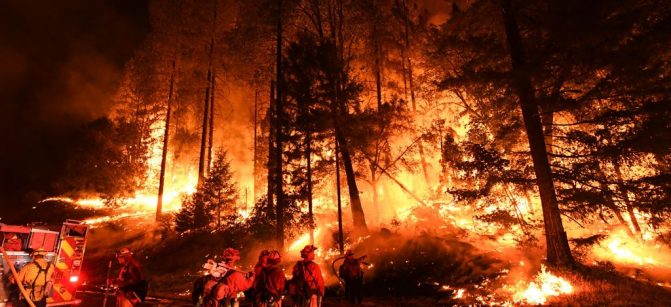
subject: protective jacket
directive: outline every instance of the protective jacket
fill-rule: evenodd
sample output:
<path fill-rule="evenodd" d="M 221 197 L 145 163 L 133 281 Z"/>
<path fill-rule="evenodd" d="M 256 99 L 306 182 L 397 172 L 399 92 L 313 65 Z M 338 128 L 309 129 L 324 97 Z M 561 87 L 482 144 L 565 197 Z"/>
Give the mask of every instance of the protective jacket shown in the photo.
<path fill-rule="evenodd" d="M 28 293 L 32 301 L 40 301 L 46 298 L 46 293 L 48 289 L 48 284 L 53 282 L 54 266 L 43 258 L 37 258 L 23 267 L 18 274 L 18 278 Z"/>
<path fill-rule="evenodd" d="M 308 260 L 300 260 L 294 266 L 292 272 L 292 282 L 296 288 L 296 294 L 301 294 L 308 297 L 314 294 L 321 296 L 323 296 L 325 292 L 325 285 L 322 273 L 319 265 L 312 261 Z"/>

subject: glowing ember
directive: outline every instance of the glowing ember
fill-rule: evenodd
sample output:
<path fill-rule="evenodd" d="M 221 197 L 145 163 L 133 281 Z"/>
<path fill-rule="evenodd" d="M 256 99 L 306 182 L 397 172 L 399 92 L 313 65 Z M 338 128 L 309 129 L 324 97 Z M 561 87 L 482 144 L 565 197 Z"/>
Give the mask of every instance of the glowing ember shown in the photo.
<path fill-rule="evenodd" d="M 546 303 L 548 297 L 557 296 L 564 294 L 571 294 L 574 290 L 572 285 L 565 279 L 552 274 L 553 273 L 547 271 L 544 265 L 541 265 L 541 272 L 535 277 L 534 281 L 530 282 L 527 288 L 520 292 L 514 294 L 514 301 L 518 303 L 521 302 L 529 304 L 542 304 Z"/>

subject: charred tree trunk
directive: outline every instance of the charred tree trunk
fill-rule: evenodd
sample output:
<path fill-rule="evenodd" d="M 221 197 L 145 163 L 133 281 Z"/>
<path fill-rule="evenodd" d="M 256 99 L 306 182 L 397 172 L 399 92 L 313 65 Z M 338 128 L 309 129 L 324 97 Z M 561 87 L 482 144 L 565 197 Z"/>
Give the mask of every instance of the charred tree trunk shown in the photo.
<path fill-rule="evenodd" d="M 203 181 L 206 175 L 205 173 L 206 169 L 206 147 L 208 132 L 209 106 L 210 99 L 209 97 L 210 93 L 211 77 L 211 72 L 208 68 L 207 79 L 207 86 L 205 90 L 204 109 L 203 113 L 202 126 L 201 139 L 199 161 L 198 182 L 198 186 L 203 183 Z"/>
<path fill-rule="evenodd" d="M 348 141 L 342 128 L 340 119 L 347 119 L 347 98 L 343 96 L 343 84 L 347 67 L 344 58 L 344 38 L 342 30 L 344 17 L 342 0 L 338 0 L 334 9 L 329 13 L 330 17 L 332 30 L 331 34 L 337 50 L 338 58 L 340 65 L 340 70 L 332 76 L 335 82 L 333 108 L 336 140 L 345 170 L 350 200 L 354 230 L 359 234 L 364 234 L 368 232 L 365 219 L 365 216 L 360 198 L 348 145 Z"/>
<path fill-rule="evenodd" d="M 159 222 L 161 218 L 162 210 L 163 198 L 165 182 L 165 177 L 169 139 L 169 133 L 170 123 L 172 108 L 172 99 L 174 87 L 174 82 L 176 66 L 176 61 L 177 60 L 173 59 L 172 64 L 172 71 L 170 76 L 170 80 L 167 106 L 165 123 L 162 152 L 160 173 L 159 178 L 159 183 L 157 203 L 155 221 Z"/>
<path fill-rule="evenodd" d="M 267 171 L 267 187 L 268 217 L 274 216 L 274 188 L 275 164 L 274 166 L 275 149 L 273 140 L 275 132 L 275 114 L 274 110 L 275 106 L 275 83 L 271 79 L 270 88 L 270 101 L 267 113 L 268 127 L 268 148 Z"/>
<path fill-rule="evenodd" d="M 346 177 L 350 199 L 350 205 L 352 213 L 353 223 L 355 230 L 361 234 L 368 232 L 364 213 L 359 195 L 359 191 L 357 186 L 350 153 L 345 136 L 340 127 L 336 127 L 336 136 L 339 147 L 343 165 L 345 169 Z"/>
<path fill-rule="evenodd" d="M 404 20 L 405 34 L 404 43 L 405 47 L 404 48 L 406 57 L 403 61 L 407 61 L 407 79 L 410 92 L 411 99 L 411 103 L 413 111 L 416 115 L 417 111 L 414 86 L 413 77 L 413 73 L 412 62 L 410 54 L 409 23 L 409 17 L 407 5 L 405 0 L 403 0 Z M 430 185 L 428 170 L 428 165 L 426 161 L 423 145 L 421 139 L 418 143 L 418 148 L 420 157 L 420 161 L 423 175 L 425 183 L 429 188 Z"/>
<path fill-rule="evenodd" d="M 534 99 L 532 86 L 522 45 L 522 40 L 514 13 L 512 9 L 511 0 L 500 0 L 504 25 L 512 66 L 514 88 L 519 100 L 529 143 L 530 150 L 543 209 L 547 248 L 547 263 L 565 267 L 572 267 L 574 263 L 563 226 L 553 182 L 552 173 L 547 155 L 544 136 L 540 117 L 538 104 Z"/>
<path fill-rule="evenodd" d="M 252 204 L 255 203 L 259 185 L 258 184 L 259 178 L 258 171 L 258 165 L 259 161 L 258 156 L 258 87 L 256 87 L 254 95 L 254 106 L 253 125 L 254 129 L 253 136 L 253 179 L 254 177 L 253 186 L 253 195 L 252 200 L 253 198 Z"/>
<path fill-rule="evenodd" d="M 377 27 L 378 14 L 374 0 L 372 2 L 373 20 L 372 39 L 374 50 L 374 70 L 376 87 L 377 101 L 377 107 L 378 111 L 381 109 L 382 103 L 382 54 L 380 42 L 378 26 Z"/>
<path fill-rule="evenodd" d="M 284 210 L 283 179 L 282 153 L 283 149 L 283 110 L 284 80 L 282 68 L 282 37 L 283 33 L 282 24 L 282 0 L 278 0 L 277 5 L 277 34 L 276 45 L 277 61 L 276 65 L 277 79 L 276 114 L 275 118 L 276 122 L 275 147 L 276 145 L 275 159 L 276 181 L 275 185 L 277 201 L 276 212 L 276 219 L 278 248 L 282 251 L 284 244 Z"/>
<path fill-rule="evenodd" d="M 214 112 L 215 98 L 215 94 L 216 74 L 214 68 L 212 71 L 212 76 L 210 84 L 210 90 L 209 121 L 208 125 L 209 125 L 208 139 L 207 144 L 207 162 L 206 173 L 210 174 L 210 170 L 212 162 L 213 140 Z"/>
<path fill-rule="evenodd" d="M 336 174 L 336 182 L 337 200 L 338 222 L 338 240 L 340 255 L 344 254 L 344 238 L 343 229 L 342 214 L 341 191 L 340 174 L 339 147 L 337 138 L 336 136 L 335 145 L 335 152 Z"/>
<path fill-rule="evenodd" d="M 307 178 L 308 200 L 308 216 L 310 224 L 310 244 L 314 244 L 314 227 L 313 204 L 312 177 L 311 152 L 311 133 L 310 129 L 307 129 L 306 140 L 306 151 L 305 156 L 306 154 L 307 168 Z"/>

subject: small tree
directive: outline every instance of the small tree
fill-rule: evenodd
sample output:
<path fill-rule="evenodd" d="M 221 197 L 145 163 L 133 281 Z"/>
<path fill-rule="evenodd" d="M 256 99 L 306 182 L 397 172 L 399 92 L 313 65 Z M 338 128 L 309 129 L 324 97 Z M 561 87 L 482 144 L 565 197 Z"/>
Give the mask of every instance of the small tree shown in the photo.
<path fill-rule="evenodd" d="M 227 152 L 222 150 L 218 152 L 210 171 L 199 191 L 203 195 L 205 202 L 205 208 L 210 214 L 216 218 L 216 228 L 220 229 L 222 225 L 222 218 L 224 214 L 232 214 L 235 210 L 234 206 L 235 202 L 238 197 L 237 187 L 232 177 L 233 174 L 230 168 L 230 162 L 227 158 Z"/>
<path fill-rule="evenodd" d="M 204 203 L 203 194 L 198 191 L 190 196 L 184 197 L 182 207 L 179 212 L 175 216 L 175 230 L 180 233 L 183 233 L 187 231 L 197 231 L 205 228 L 211 223 L 211 215 L 206 212 Z"/>
<path fill-rule="evenodd" d="M 225 215 L 234 213 L 234 204 L 237 197 L 237 188 L 232 176 L 226 150 L 217 153 L 209 174 L 199 186 L 196 192 L 183 200 L 183 208 L 175 215 L 176 231 L 183 232 L 190 230 L 196 231 L 209 228 L 220 229 Z M 211 227 L 212 222 L 216 222 L 216 227 Z"/>

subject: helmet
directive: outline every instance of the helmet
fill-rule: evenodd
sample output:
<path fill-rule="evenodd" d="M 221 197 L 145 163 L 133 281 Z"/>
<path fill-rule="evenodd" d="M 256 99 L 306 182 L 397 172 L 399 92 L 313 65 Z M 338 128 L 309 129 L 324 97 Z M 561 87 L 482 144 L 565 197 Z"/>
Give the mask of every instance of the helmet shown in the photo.
<path fill-rule="evenodd" d="M 132 255 L 133 254 L 130 250 L 129 248 L 125 247 L 117 251 L 117 254 L 116 252 L 117 257 L 128 256 Z"/>
<path fill-rule="evenodd" d="M 270 252 L 269 251 L 268 262 L 272 264 L 277 264 L 281 262 L 281 256 L 279 252 L 280 251 L 274 250 Z"/>
<path fill-rule="evenodd" d="M 240 258 L 240 252 L 237 250 L 233 248 L 226 248 L 223 253 L 222 256 L 223 259 L 229 261 L 239 260 Z"/>
<path fill-rule="evenodd" d="M 47 252 L 46 251 L 43 247 L 39 247 L 34 249 L 29 253 L 33 256 L 45 256 Z"/>
<path fill-rule="evenodd" d="M 354 256 L 354 252 L 350 249 L 349 249 L 345 252 L 345 256 L 347 257 L 350 256 Z"/>
<path fill-rule="evenodd" d="M 307 258 L 309 254 L 314 253 L 314 252 L 318 248 L 313 245 L 307 245 L 300 251 L 302 259 L 303 258 Z"/>

